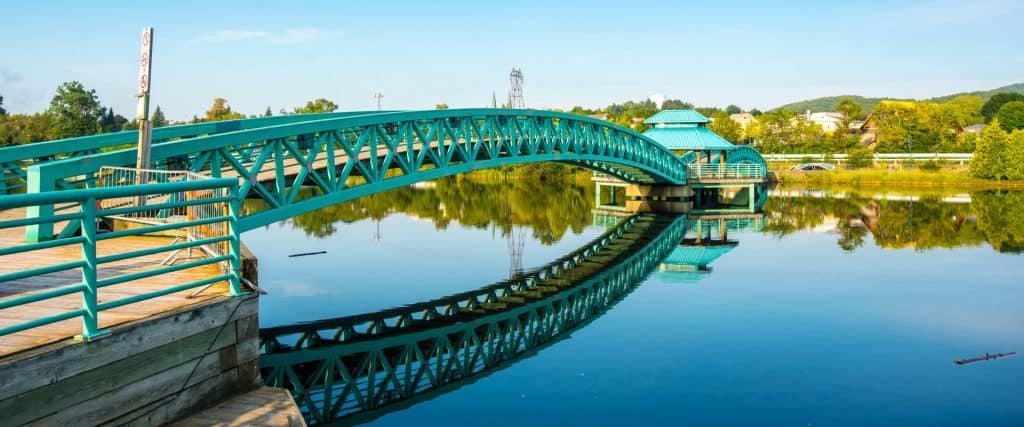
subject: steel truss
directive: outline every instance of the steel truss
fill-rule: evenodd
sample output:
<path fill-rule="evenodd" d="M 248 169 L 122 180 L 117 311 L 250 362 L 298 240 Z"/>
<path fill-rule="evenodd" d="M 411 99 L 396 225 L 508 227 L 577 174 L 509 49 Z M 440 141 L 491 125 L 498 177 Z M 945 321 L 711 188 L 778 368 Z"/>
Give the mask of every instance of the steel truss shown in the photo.
<path fill-rule="evenodd" d="M 241 217 L 240 228 L 245 231 L 337 203 L 421 181 L 487 168 L 544 161 L 570 163 L 609 174 L 629 182 L 685 185 L 687 178 L 687 164 L 661 145 L 641 135 L 608 122 L 570 114 L 531 110 L 469 109 L 375 114 L 292 123 L 200 137 L 154 145 L 151 156 L 156 168 L 186 170 L 218 177 L 240 177 L 240 194 L 263 199 L 270 208 L 259 212 L 250 212 Z M 69 185 L 93 182 L 100 166 L 131 165 L 134 160 L 134 148 L 34 165 L 28 170 L 29 191 L 48 191 Z M 30 239 L 45 240 L 52 230 L 29 231 Z M 299 197 L 303 186 L 317 189 L 313 197 Z"/>
<path fill-rule="evenodd" d="M 396 323 L 383 333 L 366 333 L 350 341 L 338 340 L 310 344 L 309 336 L 319 335 L 326 325 L 312 325 L 296 346 L 263 346 L 271 351 L 261 356 L 260 362 L 265 384 L 290 389 L 310 424 L 347 422 L 376 417 L 391 410 L 404 407 L 459 387 L 532 355 L 591 322 L 632 291 L 685 236 L 688 222 L 684 216 L 672 218 L 642 215 L 623 222 L 610 236 L 617 236 L 575 267 L 538 282 L 533 288 L 472 308 L 460 306 L 457 313 L 413 322 L 404 327 Z M 383 325 L 395 314 L 386 310 L 378 315 L 372 314 L 356 318 L 357 323 Z M 334 331 L 350 330 L 343 319 L 336 324 Z M 273 330 L 264 330 L 264 339 L 279 338 Z M 296 329 L 286 331 L 294 335 Z"/>

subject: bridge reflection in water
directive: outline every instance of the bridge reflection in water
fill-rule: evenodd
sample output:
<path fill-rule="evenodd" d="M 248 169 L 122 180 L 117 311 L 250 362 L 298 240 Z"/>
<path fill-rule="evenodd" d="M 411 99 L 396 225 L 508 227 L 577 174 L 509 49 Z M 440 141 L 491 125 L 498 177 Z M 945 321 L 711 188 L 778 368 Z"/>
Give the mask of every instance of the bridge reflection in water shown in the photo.
<path fill-rule="evenodd" d="M 662 275 L 686 270 L 677 263 L 691 261 L 687 254 L 692 248 L 719 247 L 720 239 L 706 236 L 705 231 L 719 233 L 731 248 L 737 243 L 726 239 L 728 230 L 760 223 L 756 215 L 746 214 L 746 218 L 707 218 L 647 213 L 628 215 L 618 212 L 607 216 L 595 210 L 594 222 L 607 228 L 606 232 L 581 248 L 553 262 L 500 283 L 438 299 L 372 313 L 271 328 L 261 329 L 261 368 L 265 384 L 290 389 L 309 424 L 356 423 L 366 421 L 462 387 L 568 337 L 572 331 L 584 327 L 630 293 L 652 273 Z M 693 271 L 709 272 L 706 264 L 692 266 Z M 696 262 L 710 261 L 697 256 Z"/>

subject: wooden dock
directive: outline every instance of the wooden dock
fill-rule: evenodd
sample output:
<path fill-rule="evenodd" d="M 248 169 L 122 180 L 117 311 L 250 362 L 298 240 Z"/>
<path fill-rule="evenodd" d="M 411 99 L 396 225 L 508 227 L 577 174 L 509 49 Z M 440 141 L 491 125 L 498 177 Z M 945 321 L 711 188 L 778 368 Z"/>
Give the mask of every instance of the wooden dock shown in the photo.
<path fill-rule="evenodd" d="M 173 424 L 172 427 L 240 426 L 282 426 L 293 427 L 306 426 L 298 407 L 287 390 L 269 387 L 264 387 L 233 397 L 213 407 Z"/>
<path fill-rule="evenodd" d="M 219 282 L 191 299 L 192 289 L 99 312 L 99 325 L 101 329 L 176 309 L 225 295 L 228 289 L 227 282 Z M 100 303 L 113 301 L 223 274 L 218 265 L 206 265 L 100 288 L 98 295 Z M 75 318 L 0 337 L 0 357 L 58 341 L 67 340 L 82 332 L 82 318 Z M 0 274 L 82 260 L 81 246 L 76 244 L 0 257 Z M 14 308 L 0 310 L 0 327 L 6 326 L 82 308 L 82 297 L 79 292 L 45 300 Z M 18 297 L 81 283 L 81 269 L 73 269 L 45 275 L 0 283 L 0 300 Z M 101 256 L 168 245 L 172 237 L 127 236 L 98 242 L 97 255 Z M 102 279 L 155 269 L 169 253 L 159 253 L 100 265 L 97 278 Z M 0 248 L 24 244 L 24 228 L 0 229 Z M 24 218 L 24 209 L 0 210 L 0 221 Z M 194 259 L 207 256 L 200 250 L 193 250 Z"/>

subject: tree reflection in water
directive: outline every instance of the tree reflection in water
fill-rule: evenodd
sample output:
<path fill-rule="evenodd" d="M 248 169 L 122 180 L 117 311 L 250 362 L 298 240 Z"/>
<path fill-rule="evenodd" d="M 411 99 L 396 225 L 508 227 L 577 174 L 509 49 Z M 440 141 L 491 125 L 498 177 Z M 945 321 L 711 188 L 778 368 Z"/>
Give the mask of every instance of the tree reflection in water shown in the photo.
<path fill-rule="evenodd" d="M 838 235 L 837 244 L 844 250 L 851 251 L 864 245 L 870 233 L 876 245 L 883 248 L 913 248 L 919 251 L 937 248 L 976 247 L 987 243 L 1000 252 L 1019 253 L 1024 249 L 1024 191 L 979 191 L 970 193 L 971 203 L 947 203 L 937 196 L 923 196 L 916 201 L 877 200 L 872 197 L 851 193 L 842 198 L 786 197 L 770 197 L 766 205 L 767 220 L 765 232 L 780 237 L 799 231 L 817 228 L 833 229 Z"/>

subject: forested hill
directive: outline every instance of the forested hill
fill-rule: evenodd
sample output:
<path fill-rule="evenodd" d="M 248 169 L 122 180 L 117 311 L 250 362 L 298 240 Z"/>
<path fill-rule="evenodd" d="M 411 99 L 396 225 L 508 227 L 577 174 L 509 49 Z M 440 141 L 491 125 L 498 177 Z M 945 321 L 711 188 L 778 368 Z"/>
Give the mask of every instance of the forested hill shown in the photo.
<path fill-rule="evenodd" d="M 795 102 L 777 107 L 777 109 L 786 109 L 797 112 L 804 112 L 809 109 L 813 112 L 830 111 L 834 111 L 835 106 L 841 99 L 848 98 L 861 105 L 864 111 L 869 111 L 883 99 L 906 100 L 897 98 L 874 98 L 851 95 L 836 96 L 824 97 Z M 955 97 L 963 95 L 971 95 L 980 96 L 983 101 L 987 101 L 993 94 L 1004 92 L 1011 92 L 1024 94 L 1024 83 L 1017 83 L 990 90 L 959 93 L 927 99 L 926 101 L 941 102 L 947 101 Z"/>

